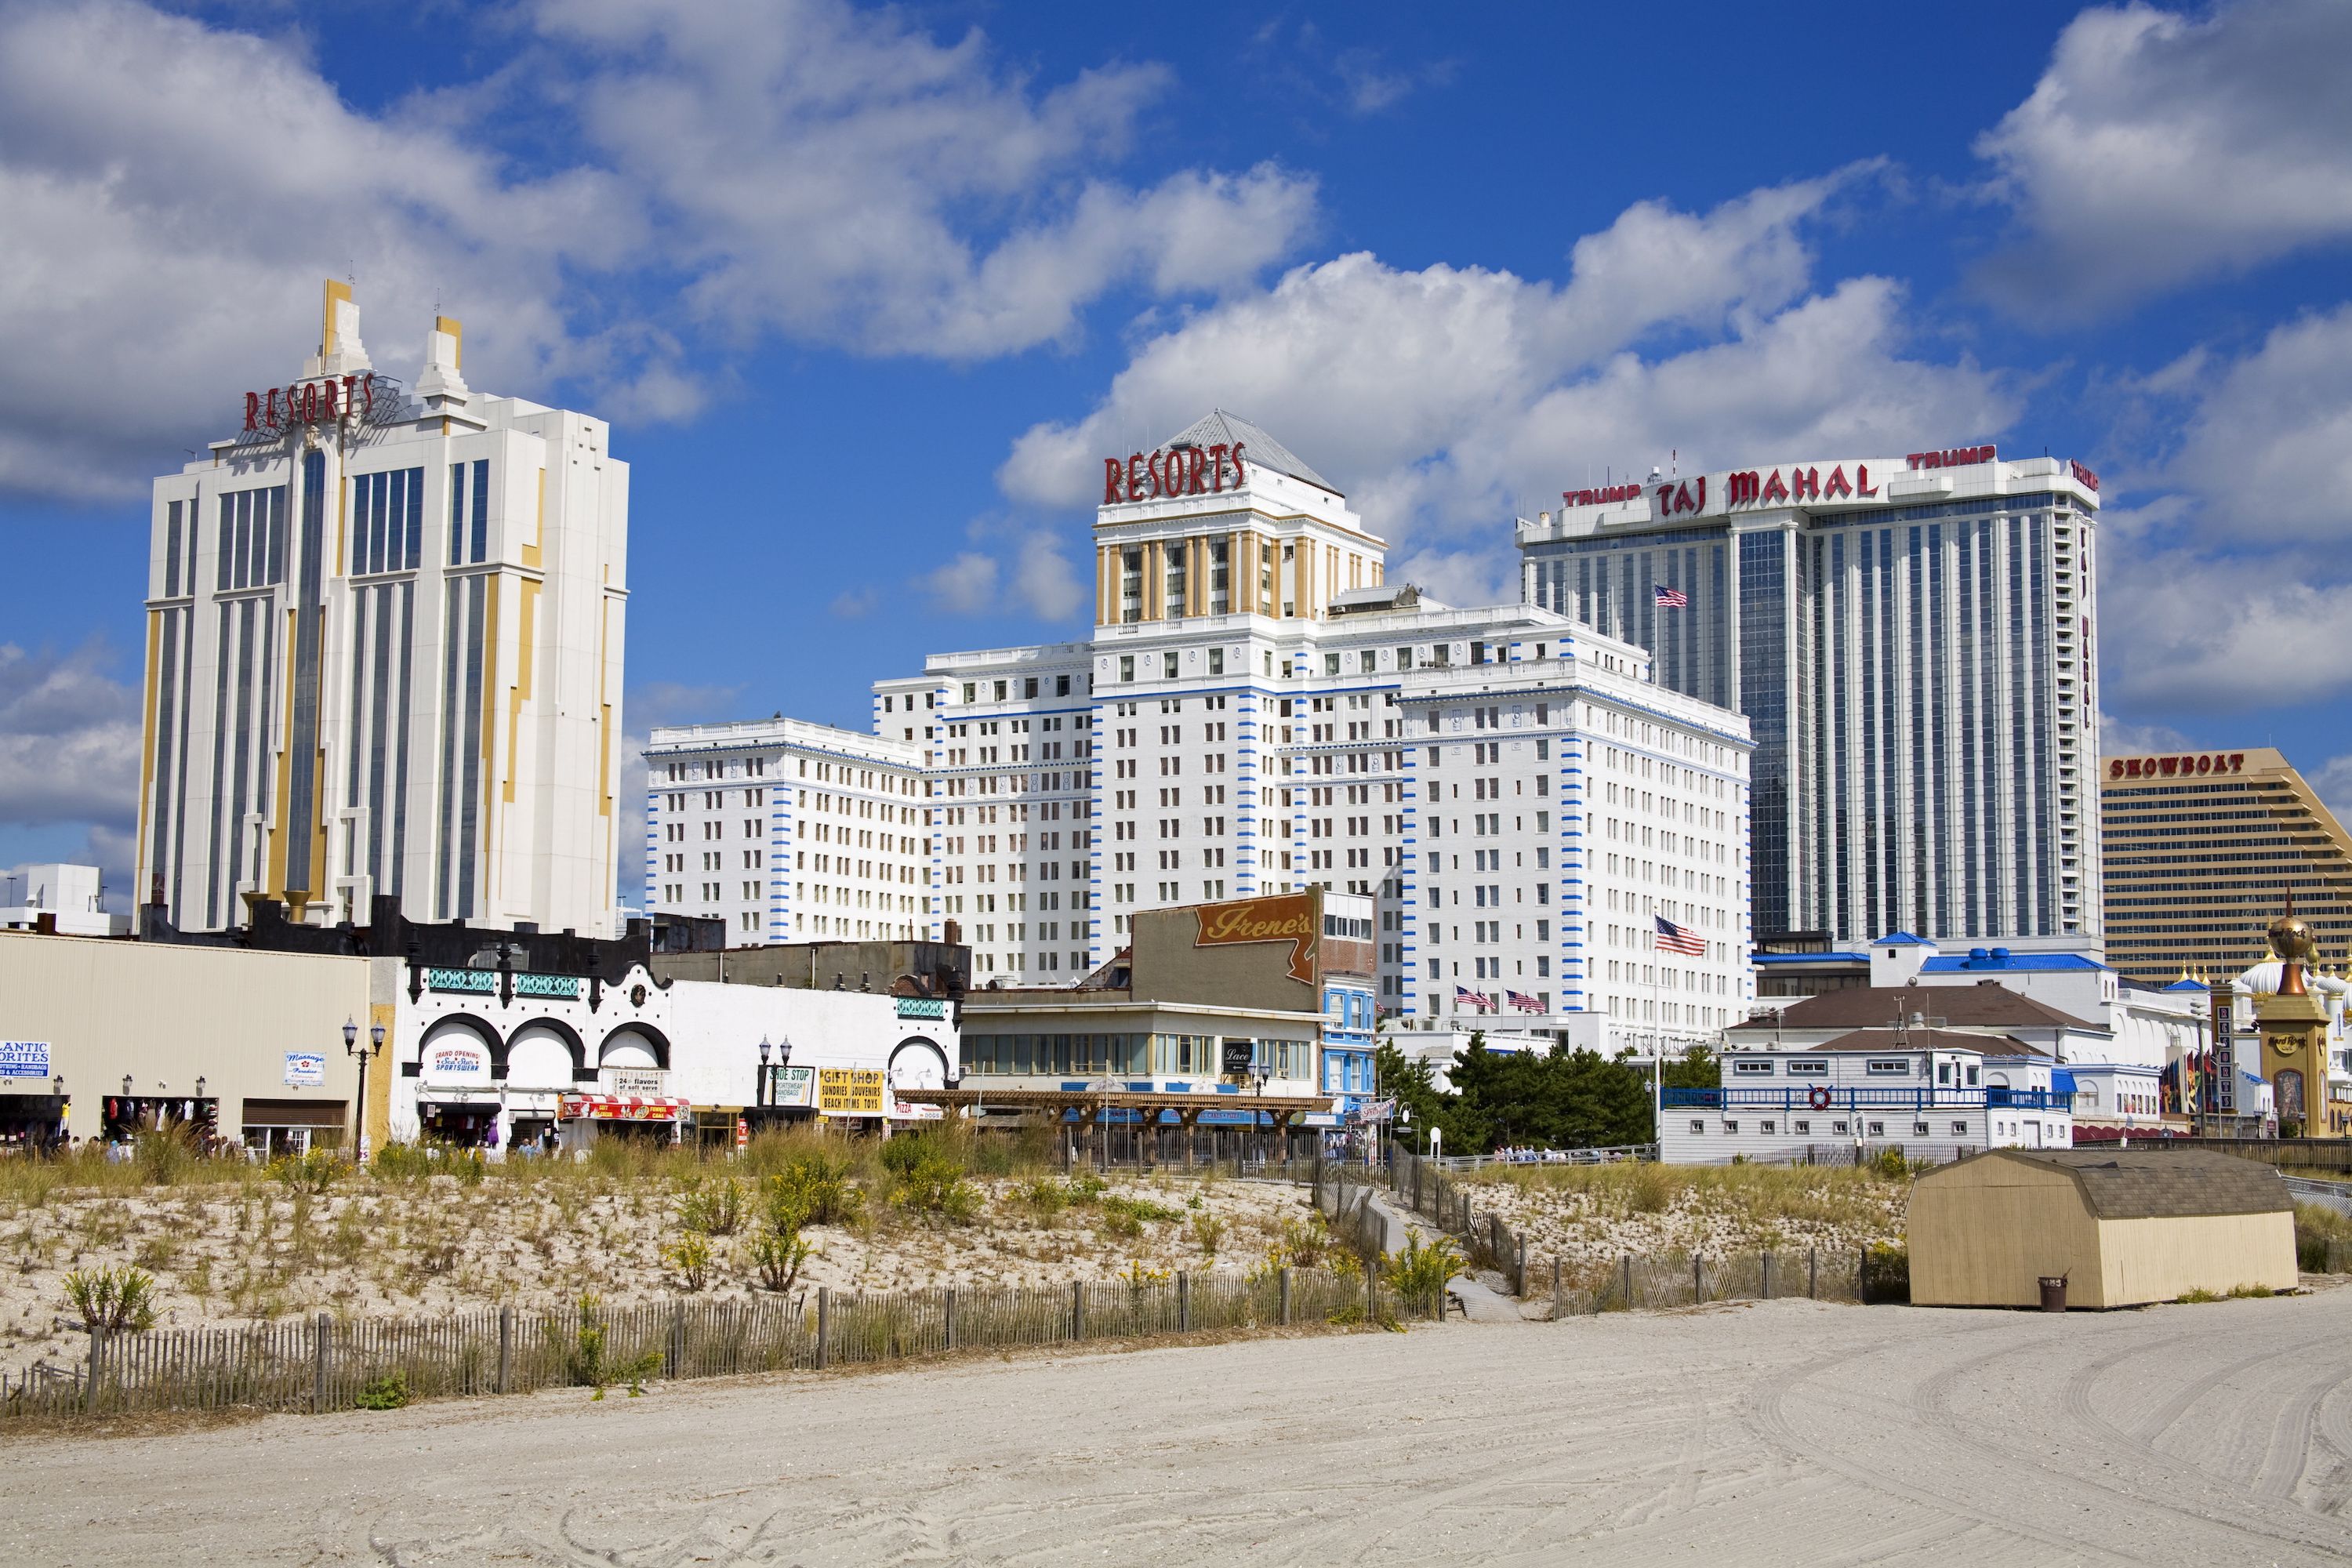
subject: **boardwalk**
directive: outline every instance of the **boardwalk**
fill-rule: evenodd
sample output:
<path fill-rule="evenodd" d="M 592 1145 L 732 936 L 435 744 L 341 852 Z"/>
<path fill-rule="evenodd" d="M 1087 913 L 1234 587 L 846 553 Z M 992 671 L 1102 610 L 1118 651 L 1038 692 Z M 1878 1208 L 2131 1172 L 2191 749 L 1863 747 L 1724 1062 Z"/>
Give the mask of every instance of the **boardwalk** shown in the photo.
<path fill-rule="evenodd" d="M 1790 1301 L 1534 1323 L 934 1364 L 898 1371 L 674 1386 L 592 1405 L 576 1391 L 320 1418 L 285 1415 L 215 1432 L 102 1440 L 15 1439 L 0 1469 L 0 1559 L 28 1563 L 217 1561 L 427 1563 L 1363 1563 L 1740 1562 L 2323 1563 L 2352 1554 L 2352 1526 L 2335 1514 L 2352 1496 L 2352 1289 L 2304 1298 L 2068 1316 L 1853 1308 Z"/>

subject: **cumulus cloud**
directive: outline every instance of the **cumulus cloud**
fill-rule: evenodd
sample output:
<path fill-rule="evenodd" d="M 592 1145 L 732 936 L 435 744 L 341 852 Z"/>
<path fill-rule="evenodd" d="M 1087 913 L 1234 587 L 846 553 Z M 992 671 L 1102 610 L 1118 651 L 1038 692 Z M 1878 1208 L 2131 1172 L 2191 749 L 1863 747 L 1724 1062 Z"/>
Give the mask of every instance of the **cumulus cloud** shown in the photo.
<path fill-rule="evenodd" d="M 2099 721 L 2100 747 L 2104 754 L 2121 754 L 2185 751 L 2192 748 L 2192 741 L 2179 731 L 2160 723 L 2132 723 L 2102 712 Z"/>
<path fill-rule="evenodd" d="M 106 649 L 95 643 L 69 654 L 33 653 L 13 644 L 0 644 L 0 825 L 21 827 L 93 823 L 121 834 L 135 824 L 142 732 L 138 692 L 106 672 Z"/>
<path fill-rule="evenodd" d="M 1978 282 L 2021 314 L 2049 318 L 2093 315 L 2199 279 L 2241 271 L 2300 248 L 2352 238 L 2352 99 L 2341 83 L 2342 60 L 2352 52 L 2352 8 L 2336 0 L 2265 0 L 2221 5 L 2201 19 L 2140 5 L 2087 9 L 2064 29 L 2032 94 L 1979 140 L 1976 150 L 1997 168 L 1990 193 L 2013 209 L 2020 232 L 1979 269 Z"/>
<path fill-rule="evenodd" d="M 999 609 L 999 584 L 1003 573 L 996 557 L 978 551 L 966 551 L 916 579 L 916 585 L 931 599 L 937 607 L 950 614 L 979 615 Z"/>
<path fill-rule="evenodd" d="M 1114 288 L 1163 299 L 1233 289 L 1294 246 L 1315 220 L 1313 183 L 1268 165 L 1236 173 L 1182 168 L 1132 184 L 1111 176 L 1139 111 L 1171 88 L 1163 67 L 1114 64 L 1044 89 L 998 63 L 978 32 L 942 45 L 894 13 L 862 14 L 835 0 L 774 5 L 604 0 L 523 14 L 508 68 L 368 111 L 349 105 L 299 43 L 214 26 L 125 0 L 35 0 L 0 12 L 0 209 L 9 213 L 10 286 L 0 292 L 0 489 L 81 496 L 136 494 L 160 457 L 229 430 L 243 390 L 287 380 L 314 341 L 319 280 L 355 268 L 370 350 L 387 370 L 413 367 L 436 306 L 467 321 L 467 372 L 476 386 L 549 397 L 569 385 L 613 414 L 641 421 L 692 418 L 710 395 L 695 358 L 722 360 L 772 331 L 857 352 L 968 359 L 1074 340 L 1086 307 Z M 552 158 L 508 158 L 509 146 L 561 149 Z"/>
<path fill-rule="evenodd" d="M 2352 671 L 2340 654 L 2352 634 L 2352 516 L 2340 500 L 2352 488 L 2352 306 L 2278 325 L 2254 348 L 2236 358 L 2209 346 L 2194 350 L 2130 387 L 2134 418 L 2158 431 L 2137 461 L 2149 500 L 2105 516 L 2101 582 L 2107 693 L 2126 708 L 2210 710 L 2328 700 L 2352 689 Z"/>
<path fill-rule="evenodd" d="M 1078 421 L 1035 426 L 1016 441 L 998 477 L 1009 496 L 1050 507 L 1079 507 L 1092 500 L 1100 453 L 1147 449 L 1216 405 L 1247 415 L 1340 485 L 1370 527 L 1394 546 L 1398 575 L 1420 574 L 1446 597 L 1507 593 L 1509 539 L 1496 526 L 1523 501 L 1681 453 L 1685 468 L 1786 453 L 1906 449 L 1927 431 L 1998 432 L 2016 416 L 2018 395 L 1997 372 L 1913 356 L 1903 289 L 1884 278 L 1856 278 L 1810 294 L 1812 258 L 1802 230 L 1836 195 L 1875 172 L 1866 164 L 1829 178 L 1756 192 L 1700 216 L 1643 202 L 1573 247 L 1564 284 L 1444 264 L 1405 271 L 1361 253 L 1289 271 L 1272 289 L 1233 298 L 1142 343 L 1097 408 Z"/>
<path fill-rule="evenodd" d="M 2331 758 L 2307 775 L 2315 789 L 2341 823 L 2352 823 L 2352 754 Z"/>
<path fill-rule="evenodd" d="M 671 215 L 697 273 L 685 296 L 706 320 L 771 324 L 800 337 L 877 352 L 976 358 L 1070 337 L 1080 308 L 1117 283 L 1135 281 L 1160 293 L 1218 289 L 1246 279 L 1290 247 L 1313 215 L 1313 184 L 1266 165 L 1236 175 L 1184 170 L 1142 190 L 1087 174 L 1088 168 L 1126 151 L 1138 112 L 1170 89 L 1171 75 L 1159 65 L 1106 66 L 1040 93 L 995 65 L 977 31 L 940 45 L 891 14 L 869 15 L 824 0 L 778 6 L 762 0 L 609 0 L 594 5 L 547 5 L 538 14 L 547 33 L 587 50 L 592 62 L 574 97 L 584 131 L 647 200 Z"/>

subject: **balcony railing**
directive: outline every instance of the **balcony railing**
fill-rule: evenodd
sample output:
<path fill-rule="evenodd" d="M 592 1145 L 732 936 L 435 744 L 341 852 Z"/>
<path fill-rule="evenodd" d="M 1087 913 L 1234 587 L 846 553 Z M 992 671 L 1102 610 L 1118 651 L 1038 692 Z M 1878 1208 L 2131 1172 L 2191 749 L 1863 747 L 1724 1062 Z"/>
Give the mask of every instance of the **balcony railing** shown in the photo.
<path fill-rule="evenodd" d="M 1990 1087 L 1978 1088 L 1806 1085 L 1791 1084 L 1787 1086 L 1664 1089 L 1665 1110 L 1828 1111 L 1969 1110 L 2002 1109 L 2072 1110 L 2073 1093 L 2038 1089 Z M 1829 1095 L 1826 1106 L 1813 1097 L 1817 1089 Z"/>

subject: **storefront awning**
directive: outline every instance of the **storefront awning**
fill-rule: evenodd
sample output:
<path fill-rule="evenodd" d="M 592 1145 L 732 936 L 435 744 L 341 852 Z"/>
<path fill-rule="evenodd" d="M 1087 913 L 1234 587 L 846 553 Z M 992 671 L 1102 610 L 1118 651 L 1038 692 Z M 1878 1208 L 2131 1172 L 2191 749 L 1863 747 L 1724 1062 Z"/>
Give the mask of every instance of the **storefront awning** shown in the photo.
<path fill-rule="evenodd" d="M 673 1121 L 691 1109 L 689 1100 L 671 1098 L 594 1095 L 566 1095 L 562 1098 L 560 1114 L 563 1120 L 650 1121 Z"/>

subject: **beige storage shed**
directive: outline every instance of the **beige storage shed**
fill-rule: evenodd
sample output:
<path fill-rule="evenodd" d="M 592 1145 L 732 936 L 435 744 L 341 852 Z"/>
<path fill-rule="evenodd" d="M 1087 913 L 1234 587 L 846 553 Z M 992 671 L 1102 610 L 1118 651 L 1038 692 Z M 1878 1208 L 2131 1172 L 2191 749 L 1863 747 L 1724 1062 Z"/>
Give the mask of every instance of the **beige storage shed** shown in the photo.
<path fill-rule="evenodd" d="M 1916 1182 L 1907 1215 L 1911 1300 L 1921 1305 L 2038 1306 L 2040 1277 L 2067 1276 L 2069 1307 L 2114 1308 L 2171 1300 L 2195 1289 L 2221 1293 L 2243 1285 L 2291 1289 L 2298 1280 L 2292 1199 L 2271 1167 L 2219 1152 L 2176 1148 L 2147 1150 L 1993 1150 L 1929 1172 Z"/>

